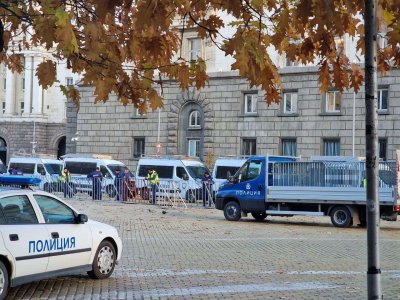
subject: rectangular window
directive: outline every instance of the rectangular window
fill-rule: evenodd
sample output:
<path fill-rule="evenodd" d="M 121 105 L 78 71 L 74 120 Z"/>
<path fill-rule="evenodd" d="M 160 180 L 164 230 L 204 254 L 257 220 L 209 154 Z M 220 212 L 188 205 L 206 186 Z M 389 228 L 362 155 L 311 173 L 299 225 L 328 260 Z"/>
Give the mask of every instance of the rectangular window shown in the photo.
<path fill-rule="evenodd" d="M 73 84 L 73 78 L 71 77 L 67 77 L 66 80 L 66 85 L 68 86 L 72 86 Z"/>
<path fill-rule="evenodd" d="M 69 161 L 65 162 L 65 167 L 70 171 L 71 175 L 87 175 L 95 170 L 97 165 L 95 162 L 78 162 Z"/>
<path fill-rule="evenodd" d="M 256 108 L 257 98 L 257 94 L 244 94 L 244 113 L 247 114 L 256 114 Z"/>
<path fill-rule="evenodd" d="M 25 90 L 25 78 L 22 78 L 22 90 Z"/>
<path fill-rule="evenodd" d="M 7 81 L 5 77 L 3 80 L 3 89 L 6 90 Z"/>
<path fill-rule="evenodd" d="M 323 142 L 323 155 L 326 156 L 340 156 L 340 140 L 338 139 L 324 139 Z"/>
<path fill-rule="evenodd" d="M 297 113 L 297 93 L 293 92 L 285 92 L 287 93 L 283 93 L 283 113 L 286 114 L 292 114 Z"/>
<path fill-rule="evenodd" d="M 2 102 L 2 113 L 5 114 L 6 106 L 6 102 Z"/>
<path fill-rule="evenodd" d="M 143 137 L 139 138 L 134 138 L 133 149 L 133 156 L 134 158 L 138 158 L 145 154 L 145 138 Z"/>
<path fill-rule="evenodd" d="M 325 112 L 328 113 L 340 113 L 341 103 L 341 95 L 339 91 L 328 91 L 325 95 Z"/>
<path fill-rule="evenodd" d="M 256 155 L 256 139 L 254 138 L 245 138 L 243 139 L 242 140 L 242 148 L 241 155 L 251 156 L 252 155 Z"/>
<path fill-rule="evenodd" d="M 35 168 L 35 164 L 33 163 L 18 163 L 12 162 L 14 163 L 10 163 L 9 168 L 10 169 L 20 169 L 24 175 L 28 174 L 33 175 L 34 173 Z"/>
<path fill-rule="evenodd" d="M 382 160 L 386 161 L 387 159 L 387 145 L 388 143 L 387 138 L 379 138 L 378 142 L 379 154 L 379 158 Z"/>
<path fill-rule="evenodd" d="M 134 108 L 134 117 L 138 118 L 143 117 L 147 114 L 145 113 L 141 114 L 139 108 Z"/>
<path fill-rule="evenodd" d="M 194 39 L 188 39 L 189 57 L 189 61 L 196 61 L 200 56 L 201 58 L 201 39 L 197 38 L 192 38 Z"/>
<path fill-rule="evenodd" d="M 23 114 L 24 114 L 24 102 L 20 102 L 20 113 Z"/>
<path fill-rule="evenodd" d="M 388 89 L 378 89 L 377 98 L 377 102 L 378 100 L 377 106 L 378 112 L 386 112 L 388 109 Z"/>
<path fill-rule="evenodd" d="M 188 155 L 191 156 L 195 156 L 199 157 L 200 140 L 196 139 L 189 139 L 188 142 Z"/>
<path fill-rule="evenodd" d="M 296 156 L 297 148 L 297 144 L 296 139 L 282 139 L 282 147 L 281 151 L 282 155 L 287 156 Z"/>
<path fill-rule="evenodd" d="M 173 173 L 174 167 L 172 166 L 149 165 L 148 165 L 140 165 L 139 167 L 138 176 L 143 177 L 147 177 L 149 173 L 151 170 L 155 170 L 157 173 L 159 178 L 166 179 L 172 179 L 173 177 Z"/>

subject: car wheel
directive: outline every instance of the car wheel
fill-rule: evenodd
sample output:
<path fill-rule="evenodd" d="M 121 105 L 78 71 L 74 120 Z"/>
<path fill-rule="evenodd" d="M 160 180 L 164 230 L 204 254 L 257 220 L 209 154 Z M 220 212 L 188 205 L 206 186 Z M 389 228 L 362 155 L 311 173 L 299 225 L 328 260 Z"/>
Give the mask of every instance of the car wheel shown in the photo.
<path fill-rule="evenodd" d="M 352 224 L 352 217 L 350 212 L 348 208 L 344 206 L 338 206 L 334 208 L 333 209 L 330 214 L 332 223 L 335 227 L 339 227 L 343 228 L 348 227 Z"/>
<path fill-rule="evenodd" d="M 267 214 L 263 213 L 251 213 L 251 214 L 256 221 L 261 221 L 265 220 L 265 219 L 267 216 Z"/>
<path fill-rule="evenodd" d="M 241 216 L 241 210 L 240 206 L 237 202 L 233 201 L 231 201 L 226 204 L 224 208 L 224 215 L 227 220 L 232 221 L 236 221 L 240 220 Z"/>
<path fill-rule="evenodd" d="M 8 292 L 9 285 L 9 281 L 8 272 L 6 267 L 2 261 L 0 261 L 0 299 L 5 299 L 6 296 Z"/>
<path fill-rule="evenodd" d="M 115 267 L 116 261 L 116 254 L 114 246 L 108 241 L 101 242 L 97 251 L 94 258 L 92 265 L 92 271 L 89 271 L 88 274 L 91 278 L 96 279 L 104 279 L 110 277 Z"/>

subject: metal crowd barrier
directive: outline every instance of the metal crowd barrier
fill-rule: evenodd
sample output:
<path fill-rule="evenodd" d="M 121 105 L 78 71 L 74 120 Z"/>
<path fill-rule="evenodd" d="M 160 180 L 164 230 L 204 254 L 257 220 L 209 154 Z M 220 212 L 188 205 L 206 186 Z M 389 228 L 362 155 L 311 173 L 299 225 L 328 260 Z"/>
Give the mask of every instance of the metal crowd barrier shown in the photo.
<path fill-rule="evenodd" d="M 135 180 L 134 178 L 113 180 L 109 178 L 104 178 L 100 182 L 96 179 L 71 176 L 70 182 L 62 182 L 57 174 L 52 176 L 38 176 L 41 180 L 40 184 L 32 186 L 33 188 L 46 191 L 54 194 L 62 198 L 68 199 L 71 198 L 83 200 L 90 200 L 119 201 L 129 203 L 147 203 L 151 204 L 153 202 L 152 187 L 147 179 L 143 179 Z M 207 205 L 205 206 L 213 206 L 215 193 L 212 184 L 208 185 L 203 185 L 201 181 L 177 181 L 160 179 L 156 187 L 156 205 L 180 207 L 197 206 Z"/>
<path fill-rule="evenodd" d="M 273 177 L 268 182 L 272 182 L 274 186 L 301 186 L 324 187 L 363 187 L 365 176 L 365 162 L 280 162 L 274 164 L 272 168 L 272 172 L 268 175 Z M 379 177 L 378 181 L 379 187 L 392 187 L 396 185 L 396 162 L 379 162 Z"/>

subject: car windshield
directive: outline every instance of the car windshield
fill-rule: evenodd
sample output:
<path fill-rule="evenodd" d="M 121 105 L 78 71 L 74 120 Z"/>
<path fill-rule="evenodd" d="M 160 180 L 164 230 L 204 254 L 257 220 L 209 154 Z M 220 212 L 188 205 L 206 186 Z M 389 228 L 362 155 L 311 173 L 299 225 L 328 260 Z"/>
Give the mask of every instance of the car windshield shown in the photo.
<path fill-rule="evenodd" d="M 49 174 L 53 175 L 58 174 L 56 175 L 60 175 L 62 170 L 62 165 L 60 164 L 50 163 L 46 163 L 48 164 L 44 164 L 46 169 Z"/>
<path fill-rule="evenodd" d="M 125 165 L 107 165 L 107 166 L 111 171 L 113 174 L 114 175 L 117 173 L 115 172 L 118 168 L 120 171 L 120 173 L 125 173 L 125 170 L 129 170 Z M 130 177 L 133 177 L 133 174 L 129 171 Z"/>
<path fill-rule="evenodd" d="M 204 166 L 186 166 L 187 169 L 191 177 L 195 179 L 201 179 L 204 177 L 204 173 L 210 171 Z"/>

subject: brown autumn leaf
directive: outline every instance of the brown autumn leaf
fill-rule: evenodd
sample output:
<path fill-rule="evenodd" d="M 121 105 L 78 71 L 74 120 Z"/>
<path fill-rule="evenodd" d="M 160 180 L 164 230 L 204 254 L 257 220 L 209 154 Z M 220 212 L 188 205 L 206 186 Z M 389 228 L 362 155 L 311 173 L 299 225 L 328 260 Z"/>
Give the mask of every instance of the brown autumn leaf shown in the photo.
<path fill-rule="evenodd" d="M 360 87 L 364 81 L 364 71 L 356 64 L 352 64 L 351 67 L 350 79 L 351 83 L 350 85 L 354 90 L 355 94 L 356 92 L 357 94 L 360 89 Z"/>
<path fill-rule="evenodd" d="M 53 61 L 49 60 L 46 60 L 38 65 L 35 75 L 37 76 L 39 80 L 39 84 L 44 88 L 42 89 L 46 89 L 53 85 L 56 81 L 57 80 L 56 75 L 56 65 Z"/>

